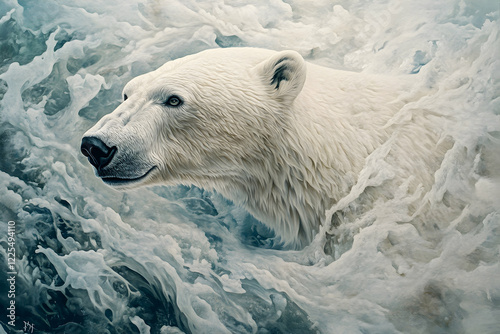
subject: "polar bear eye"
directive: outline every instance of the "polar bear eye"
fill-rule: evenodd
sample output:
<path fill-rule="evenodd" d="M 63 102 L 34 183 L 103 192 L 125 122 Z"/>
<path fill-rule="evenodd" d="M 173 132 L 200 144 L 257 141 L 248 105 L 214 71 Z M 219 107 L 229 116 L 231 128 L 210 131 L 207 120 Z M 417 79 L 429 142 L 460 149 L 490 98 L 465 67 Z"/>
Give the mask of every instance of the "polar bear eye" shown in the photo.
<path fill-rule="evenodd" d="M 129 98 L 128 97 L 125 93 L 123 96 L 123 101 L 125 101 Z"/>
<path fill-rule="evenodd" d="M 169 106 L 176 107 L 182 104 L 182 100 L 177 96 L 173 95 L 169 97 L 165 104 Z"/>

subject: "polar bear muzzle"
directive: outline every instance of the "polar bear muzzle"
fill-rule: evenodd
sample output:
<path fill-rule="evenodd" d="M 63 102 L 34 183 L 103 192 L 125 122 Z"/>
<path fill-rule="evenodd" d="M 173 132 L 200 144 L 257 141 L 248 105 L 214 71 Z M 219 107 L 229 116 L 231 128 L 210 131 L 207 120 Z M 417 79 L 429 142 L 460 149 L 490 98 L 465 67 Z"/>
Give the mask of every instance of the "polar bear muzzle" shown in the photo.
<path fill-rule="evenodd" d="M 83 155 L 87 157 L 90 163 L 98 170 L 100 170 L 109 164 L 113 158 L 117 150 L 116 146 L 109 147 L 101 140 L 95 137 L 83 137 L 81 145 L 81 151 Z"/>
<path fill-rule="evenodd" d="M 121 157 L 116 146 L 109 147 L 104 141 L 94 136 L 85 136 L 82 138 L 81 149 L 82 154 L 87 157 L 91 165 L 95 168 L 97 176 L 101 178 L 103 182 L 110 186 L 123 188 L 127 188 L 142 182 L 150 176 L 158 167 L 153 165 L 152 167 L 136 161 L 132 164 L 123 163 L 123 157 Z M 116 164 L 121 165 L 121 167 L 117 167 Z M 123 167 L 128 165 L 128 169 Z M 120 164 L 120 159 L 122 163 Z"/>

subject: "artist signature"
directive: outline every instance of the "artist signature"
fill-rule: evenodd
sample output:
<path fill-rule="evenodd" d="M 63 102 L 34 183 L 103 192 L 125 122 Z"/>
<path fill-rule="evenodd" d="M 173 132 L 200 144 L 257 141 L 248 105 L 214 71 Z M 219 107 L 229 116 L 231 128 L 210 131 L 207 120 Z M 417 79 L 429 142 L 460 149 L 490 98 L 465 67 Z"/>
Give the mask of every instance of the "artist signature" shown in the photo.
<path fill-rule="evenodd" d="M 27 321 L 23 321 L 24 325 L 23 329 L 24 333 L 34 333 L 35 328 L 33 324 L 28 321 L 27 323 Z"/>

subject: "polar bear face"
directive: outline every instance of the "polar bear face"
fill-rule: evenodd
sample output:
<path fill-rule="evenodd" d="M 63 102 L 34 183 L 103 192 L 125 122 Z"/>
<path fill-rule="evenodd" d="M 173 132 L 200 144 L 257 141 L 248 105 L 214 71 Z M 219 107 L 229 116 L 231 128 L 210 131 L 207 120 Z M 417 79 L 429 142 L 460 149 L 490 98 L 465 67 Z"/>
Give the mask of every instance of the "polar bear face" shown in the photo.
<path fill-rule="evenodd" d="M 287 127 L 290 106 L 301 90 L 305 80 L 305 63 L 301 56 L 293 51 L 276 52 L 264 50 L 240 48 L 210 50 L 170 62 L 154 71 L 135 78 L 126 85 L 123 91 L 123 101 L 116 110 L 102 118 L 97 124 L 83 135 L 81 150 L 95 169 L 96 175 L 111 187 L 130 188 L 154 183 L 173 184 L 194 184 L 199 186 L 226 187 L 228 182 L 243 178 L 254 168 L 262 170 L 262 165 L 268 164 L 282 143 L 280 139 Z"/>

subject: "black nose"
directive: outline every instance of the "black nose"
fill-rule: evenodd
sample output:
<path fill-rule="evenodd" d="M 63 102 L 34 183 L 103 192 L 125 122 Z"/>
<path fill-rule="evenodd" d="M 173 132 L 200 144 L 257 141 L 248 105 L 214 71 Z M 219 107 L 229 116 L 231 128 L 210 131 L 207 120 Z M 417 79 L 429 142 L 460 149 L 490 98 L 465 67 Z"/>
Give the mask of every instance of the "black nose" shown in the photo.
<path fill-rule="evenodd" d="M 117 150 L 116 147 L 109 147 L 101 140 L 95 137 L 85 137 L 82 139 L 81 150 L 82 154 L 87 157 L 90 163 L 98 170 L 103 168 L 110 163 L 113 157 Z"/>

